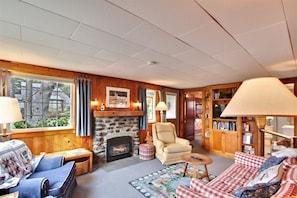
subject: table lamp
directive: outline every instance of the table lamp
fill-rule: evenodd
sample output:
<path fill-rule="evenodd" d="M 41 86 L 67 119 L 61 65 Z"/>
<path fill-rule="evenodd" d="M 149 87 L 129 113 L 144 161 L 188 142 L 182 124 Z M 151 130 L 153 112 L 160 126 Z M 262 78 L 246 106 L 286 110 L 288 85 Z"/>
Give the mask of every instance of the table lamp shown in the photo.
<path fill-rule="evenodd" d="M 4 138 L 8 137 L 8 135 L 6 131 L 6 124 L 13 122 L 21 121 L 22 119 L 22 115 L 19 107 L 18 100 L 15 98 L 0 96 L 0 125 L 1 123 L 0 134 L 2 138 Z"/>
<path fill-rule="evenodd" d="M 260 131 L 265 132 L 264 130 L 266 123 L 266 116 L 274 116 L 293 117 L 297 117 L 297 97 L 278 79 L 274 77 L 265 77 L 261 78 L 256 78 L 244 81 L 239 88 L 226 107 L 222 113 L 220 117 L 254 117 L 257 125 Z"/>
<path fill-rule="evenodd" d="M 156 109 L 158 111 L 160 111 L 161 121 L 162 122 L 166 121 L 165 120 L 164 113 L 165 110 L 166 112 L 168 109 L 167 104 L 166 106 L 165 102 L 161 101 L 157 104 Z"/>

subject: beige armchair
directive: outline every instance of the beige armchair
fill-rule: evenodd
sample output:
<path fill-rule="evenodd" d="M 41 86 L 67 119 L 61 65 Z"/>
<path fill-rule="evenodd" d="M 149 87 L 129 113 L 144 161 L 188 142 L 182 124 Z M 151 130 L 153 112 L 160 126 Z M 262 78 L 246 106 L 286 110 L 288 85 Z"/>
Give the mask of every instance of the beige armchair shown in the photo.
<path fill-rule="evenodd" d="M 165 123 L 156 123 L 152 125 L 152 129 L 153 143 L 155 146 L 156 154 L 156 158 L 158 158 L 161 162 L 161 163 L 166 165 L 173 164 L 180 162 L 182 162 L 181 157 L 182 154 L 186 153 L 190 153 L 192 150 L 189 140 L 177 137 L 175 125 L 169 122 Z"/>

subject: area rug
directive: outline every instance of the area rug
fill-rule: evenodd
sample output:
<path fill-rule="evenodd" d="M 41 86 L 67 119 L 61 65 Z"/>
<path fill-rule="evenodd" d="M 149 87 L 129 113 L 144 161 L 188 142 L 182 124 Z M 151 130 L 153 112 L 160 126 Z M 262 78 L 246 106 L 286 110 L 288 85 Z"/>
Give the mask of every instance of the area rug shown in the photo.
<path fill-rule="evenodd" d="M 180 163 L 178 164 L 170 165 L 165 168 L 129 182 L 130 185 L 138 191 L 145 197 L 152 198 L 176 198 L 175 194 L 176 188 L 180 185 L 188 186 L 189 188 L 191 178 L 187 176 L 182 177 L 184 167 L 184 163 Z M 208 179 L 206 177 L 201 179 L 201 181 L 207 183 Z M 210 180 L 214 179 L 216 176 L 209 174 Z M 203 170 L 198 170 L 198 173 L 204 174 Z M 191 171 L 192 168 L 189 164 L 188 170 Z"/>

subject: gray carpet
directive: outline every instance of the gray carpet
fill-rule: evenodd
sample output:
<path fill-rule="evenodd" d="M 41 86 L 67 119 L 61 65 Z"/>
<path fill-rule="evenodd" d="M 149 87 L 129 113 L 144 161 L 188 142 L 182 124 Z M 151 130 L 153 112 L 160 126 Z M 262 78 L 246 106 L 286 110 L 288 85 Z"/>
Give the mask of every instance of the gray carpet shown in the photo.
<path fill-rule="evenodd" d="M 159 160 L 155 159 L 146 161 L 139 159 L 137 155 L 132 157 L 123 159 L 99 165 L 97 169 L 92 172 L 91 174 L 87 174 L 79 176 L 77 178 L 78 185 L 74 191 L 73 198 L 96 198 L 100 197 L 105 198 L 115 197 L 120 198 L 139 198 L 143 197 L 140 193 L 131 187 L 128 183 L 130 181 L 166 167 L 167 166 L 162 165 Z M 232 164 L 234 160 L 217 156 L 215 155 L 209 154 L 202 149 L 201 149 L 199 141 L 193 141 L 193 151 L 209 155 L 213 159 L 213 163 L 208 166 L 209 173 L 216 175 L 220 174 L 223 171 Z"/>

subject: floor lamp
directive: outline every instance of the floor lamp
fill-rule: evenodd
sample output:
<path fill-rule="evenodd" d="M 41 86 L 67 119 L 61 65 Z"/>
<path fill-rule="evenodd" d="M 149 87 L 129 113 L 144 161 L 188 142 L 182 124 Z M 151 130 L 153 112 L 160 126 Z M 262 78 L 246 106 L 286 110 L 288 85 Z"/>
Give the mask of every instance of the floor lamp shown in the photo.
<path fill-rule="evenodd" d="M 293 117 L 297 117 L 297 97 L 278 79 L 274 77 L 265 77 L 261 78 L 257 78 L 244 81 L 230 101 L 222 113 L 220 117 L 234 117 L 238 116 L 243 117 L 254 117 L 257 125 L 260 131 L 265 132 L 264 130 L 266 123 L 266 116 L 276 116 Z M 264 139 L 264 133 L 261 133 L 262 139 Z"/>
<path fill-rule="evenodd" d="M 0 126 L 1 124 L 0 131 L 0 142 L 2 141 L 9 140 L 9 135 L 7 132 L 7 128 L 6 124 L 13 122 L 21 121 L 22 119 L 22 115 L 19 107 L 18 100 L 15 98 L 1 96 L 0 99 Z"/>
<path fill-rule="evenodd" d="M 161 121 L 161 122 L 165 122 L 165 118 L 164 111 L 167 111 L 168 109 L 167 104 L 166 106 L 165 102 L 161 101 L 157 104 L 156 109 L 158 111 L 160 111 Z"/>

